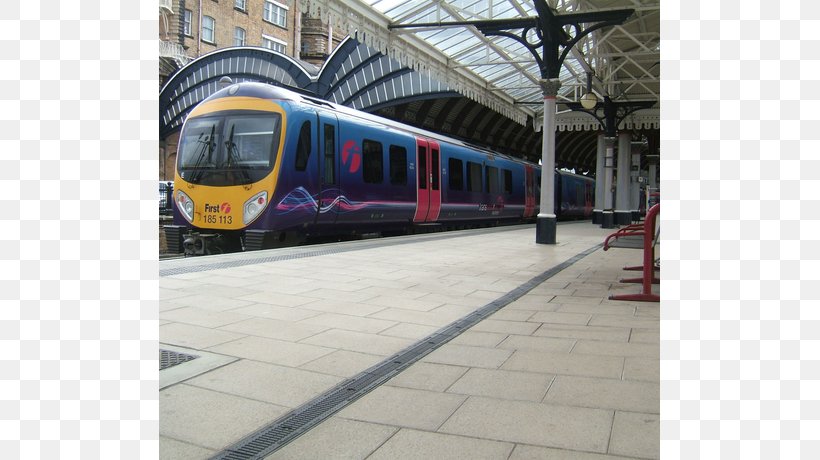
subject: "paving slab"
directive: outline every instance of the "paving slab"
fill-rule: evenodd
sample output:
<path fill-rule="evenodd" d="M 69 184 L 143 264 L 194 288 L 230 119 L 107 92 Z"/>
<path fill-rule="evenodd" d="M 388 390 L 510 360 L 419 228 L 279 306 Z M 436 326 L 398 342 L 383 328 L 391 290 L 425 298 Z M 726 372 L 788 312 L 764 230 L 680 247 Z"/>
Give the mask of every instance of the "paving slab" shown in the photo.
<path fill-rule="evenodd" d="M 202 349 L 245 337 L 245 334 L 233 332 L 174 322 L 159 327 L 159 341 L 165 343 L 196 349 Z"/>
<path fill-rule="evenodd" d="M 504 460 L 508 458 L 514 446 L 512 443 L 500 442 L 436 433 L 427 432 L 403 428 L 371 455 L 368 460 L 432 459 L 442 460 L 481 459 L 494 460 L 492 459 Z"/>
<path fill-rule="evenodd" d="M 448 393 L 490 397 L 500 399 L 531 401 L 538 402 L 542 400 L 554 376 L 545 374 L 520 372 L 490 369 L 471 368 L 458 380 L 447 389 Z"/>
<path fill-rule="evenodd" d="M 515 335 L 510 335 L 502 342 L 496 348 L 514 350 L 526 350 L 560 352 L 564 352 L 569 353 L 577 341 L 576 339 L 566 338 L 539 337 Z"/>
<path fill-rule="evenodd" d="M 210 458 L 218 452 L 216 450 L 208 449 L 164 436 L 159 436 L 159 449 L 162 454 L 162 459 L 185 460 L 198 460 Z"/>
<path fill-rule="evenodd" d="M 194 387 L 186 384 L 179 384 L 159 392 L 159 403 L 162 411 L 159 423 L 159 435 L 198 446 L 197 452 L 202 448 L 214 450 L 221 450 L 278 417 L 287 412 L 287 408 L 273 404 L 207 389 Z M 174 450 L 188 450 L 176 445 Z"/>
<path fill-rule="evenodd" d="M 245 360 L 241 360 L 186 381 L 189 385 L 238 396 L 249 399 L 266 402 L 289 408 L 294 408 L 304 403 L 340 382 L 341 378 L 318 373 L 260 362 Z"/>
<path fill-rule="evenodd" d="M 660 445 L 659 414 L 654 414 L 616 411 L 613 425 L 609 451 L 614 454 L 637 458 L 659 459 Z"/>
<path fill-rule="evenodd" d="M 301 341 L 303 343 L 334 348 L 363 353 L 377 354 L 387 356 L 397 353 L 412 344 L 412 340 L 395 337 L 390 337 L 383 335 L 373 334 L 337 329 L 331 329 Z"/>
<path fill-rule="evenodd" d="M 376 423 L 432 431 L 436 430 L 444 421 L 448 419 L 465 400 L 466 396 L 388 386 L 382 386 L 377 388 L 338 413 L 338 417 Z"/>
<path fill-rule="evenodd" d="M 608 444 L 613 415 L 613 411 L 607 410 L 571 407 L 529 402 L 502 400 L 478 397 L 471 397 L 440 427 L 439 432 L 467 436 L 476 438 L 585 451 L 605 453 Z"/>
<path fill-rule="evenodd" d="M 424 390 L 444 392 L 449 388 L 468 371 L 468 367 L 422 362 L 418 362 L 389 380 L 386 385 Z"/>
<path fill-rule="evenodd" d="M 250 335 L 294 342 L 310 337 L 314 336 L 328 329 L 327 327 L 323 326 L 307 324 L 291 321 L 278 320 L 267 318 L 257 317 L 220 327 L 218 331 L 224 331 L 246 335 Z"/>
<path fill-rule="evenodd" d="M 613 378 L 618 380 L 622 374 L 624 358 L 615 356 L 599 356 L 568 353 L 524 350 L 517 350 L 501 367 L 501 369 L 562 375 L 570 375 Z"/>
<path fill-rule="evenodd" d="M 248 319 L 250 316 L 232 311 L 215 311 L 193 307 L 182 307 L 168 311 L 160 312 L 159 318 L 165 320 L 210 328 L 214 328 Z"/>
<path fill-rule="evenodd" d="M 509 350 L 459 345 L 448 343 L 434 351 L 422 359 L 425 362 L 429 362 L 454 365 L 467 367 L 498 368 L 511 356 L 513 352 Z"/>
<path fill-rule="evenodd" d="M 328 459 L 362 459 L 366 458 L 383 444 L 398 431 L 399 428 L 333 417 L 271 455 L 264 458 L 268 460 L 305 460 Z"/>
<path fill-rule="evenodd" d="M 559 375 L 550 387 L 544 400 L 545 403 L 561 404 L 574 406 L 651 413 L 659 414 L 659 384 L 651 382 L 629 381 L 612 379 L 583 377 Z"/>
<path fill-rule="evenodd" d="M 585 326 L 581 325 L 568 325 L 544 323 L 532 335 L 537 336 L 594 340 L 627 342 L 630 338 L 630 329 L 619 327 Z"/>
<path fill-rule="evenodd" d="M 298 367 L 335 351 L 336 349 L 253 336 L 248 336 L 236 340 L 211 347 L 207 350 L 219 353 L 246 359 L 260 361 L 290 367 Z"/>
<path fill-rule="evenodd" d="M 364 353 L 353 352 L 345 350 L 337 350 L 305 364 L 300 367 L 302 369 L 319 373 L 348 378 L 354 376 L 384 360 L 384 356 Z"/>
<path fill-rule="evenodd" d="M 508 460 L 625 460 L 631 457 L 625 457 L 585 452 L 525 445 L 521 444 L 517 444 Z"/>

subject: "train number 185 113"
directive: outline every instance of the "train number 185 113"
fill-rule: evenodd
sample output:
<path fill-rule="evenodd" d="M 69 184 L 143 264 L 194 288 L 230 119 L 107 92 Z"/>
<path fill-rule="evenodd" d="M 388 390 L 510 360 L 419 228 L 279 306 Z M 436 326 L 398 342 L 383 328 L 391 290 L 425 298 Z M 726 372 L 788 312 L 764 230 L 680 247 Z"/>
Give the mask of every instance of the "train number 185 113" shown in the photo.
<path fill-rule="evenodd" d="M 219 215 L 211 214 L 207 214 L 203 216 L 204 222 L 208 224 L 232 224 L 232 216 Z"/>

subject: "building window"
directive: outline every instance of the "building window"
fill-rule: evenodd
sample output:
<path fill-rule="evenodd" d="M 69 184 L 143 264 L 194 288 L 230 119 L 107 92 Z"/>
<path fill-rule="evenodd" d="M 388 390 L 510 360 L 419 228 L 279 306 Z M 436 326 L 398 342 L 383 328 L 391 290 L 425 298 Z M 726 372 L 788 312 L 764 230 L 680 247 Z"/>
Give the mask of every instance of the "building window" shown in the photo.
<path fill-rule="evenodd" d="M 281 40 L 263 34 L 262 39 L 262 46 L 282 54 L 286 54 L 287 43 Z"/>
<path fill-rule="evenodd" d="M 448 170 L 449 178 L 449 189 L 459 191 L 463 190 L 463 164 L 462 160 L 451 158 L 449 160 L 449 172 Z"/>
<path fill-rule="evenodd" d="M 365 183 L 379 184 L 383 182 L 383 148 L 380 142 L 364 139 L 363 144 L 362 154 L 363 164 L 363 179 Z"/>
<path fill-rule="evenodd" d="M 235 8 L 241 11 L 245 11 L 246 9 L 246 1 L 244 0 L 235 0 Z"/>
<path fill-rule="evenodd" d="M 407 153 L 405 148 L 399 146 L 391 145 L 389 150 L 390 158 L 390 181 L 391 185 L 407 185 Z"/>
<path fill-rule="evenodd" d="M 263 15 L 263 19 L 268 22 L 275 24 L 281 27 L 285 28 L 287 23 L 287 13 L 288 7 L 277 2 L 265 1 Z"/>
<path fill-rule="evenodd" d="M 192 23 L 191 25 L 192 17 L 192 10 L 185 9 L 183 17 L 183 31 L 184 35 L 188 36 L 192 36 Z"/>
<path fill-rule="evenodd" d="M 245 30 L 239 27 L 235 27 L 234 42 L 234 46 L 244 46 L 245 44 Z"/>
<path fill-rule="evenodd" d="M 215 21 L 213 17 L 207 16 L 203 16 L 202 22 L 202 26 L 201 39 L 206 42 L 211 43 L 215 43 L 214 33 L 215 29 Z"/>

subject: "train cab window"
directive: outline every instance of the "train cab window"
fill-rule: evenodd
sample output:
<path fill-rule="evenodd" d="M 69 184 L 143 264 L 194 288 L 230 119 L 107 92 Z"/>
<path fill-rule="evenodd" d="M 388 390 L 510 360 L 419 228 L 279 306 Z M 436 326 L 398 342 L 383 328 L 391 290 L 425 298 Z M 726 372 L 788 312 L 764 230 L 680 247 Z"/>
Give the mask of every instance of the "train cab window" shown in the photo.
<path fill-rule="evenodd" d="M 305 121 L 301 127 L 296 151 L 295 168 L 298 171 L 305 171 L 311 151 L 311 121 Z"/>
<path fill-rule="evenodd" d="M 477 163 L 467 161 L 467 191 L 474 192 L 482 192 L 482 177 L 481 175 L 482 165 Z"/>
<path fill-rule="evenodd" d="M 389 150 L 390 160 L 390 181 L 391 185 L 407 185 L 407 152 L 405 148 L 399 146 L 391 145 Z"/>
<path fill-rule="evenodd" d="M 513 192 L 512 172 L 507 169 L 503 169 L 504 185 L 504 192 L 507 194 L 512 194 Z"/>
<path fill-rule="evenodd" d="M 449 186 L 450 190 L 454 190 L 459 191 L 463 190 L 463 163 L 460 159 L 450 158 L 448 163 L 449 171 Z"/>
<path fill-rule="evenodd" d="M 383 182 L 383 147 L 380 142 L 364 139 L 362 153 L 363 161 L 363 179 L 365 183 L 379 184 Z"/>
<path fill-rule="evenodd" d="M 498 168 L 489 166 L 487 166 L 485 170 L 486 178 L 486 192 L 492 194 L 497 194 L 499 191 L 499 185 Z"/>

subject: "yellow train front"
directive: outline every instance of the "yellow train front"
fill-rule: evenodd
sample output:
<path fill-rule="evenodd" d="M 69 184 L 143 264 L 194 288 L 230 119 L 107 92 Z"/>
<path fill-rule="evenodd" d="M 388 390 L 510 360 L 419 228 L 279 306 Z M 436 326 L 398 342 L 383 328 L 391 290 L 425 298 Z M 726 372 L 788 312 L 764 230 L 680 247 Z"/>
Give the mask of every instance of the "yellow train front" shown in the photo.
<path fill-rule="evenodd" d="M 229 252 L 244 249 L 247 230 L 255 227 L 270 228 L 259 220 L 263 217 L 276 188 L 282 161 L 287 121 L 287 93 L 271 86 L 234 85 L 215 94 L 198 105 L 188 116 L 180 134 L 174 185 L 174 224 L 188 229 L 184 235 L 183 248 L 186 255 L 196 255 Z"/>

